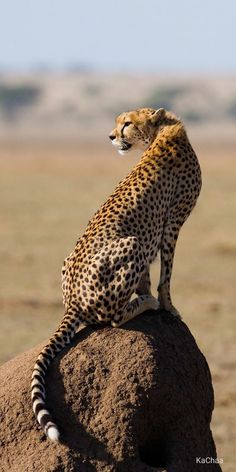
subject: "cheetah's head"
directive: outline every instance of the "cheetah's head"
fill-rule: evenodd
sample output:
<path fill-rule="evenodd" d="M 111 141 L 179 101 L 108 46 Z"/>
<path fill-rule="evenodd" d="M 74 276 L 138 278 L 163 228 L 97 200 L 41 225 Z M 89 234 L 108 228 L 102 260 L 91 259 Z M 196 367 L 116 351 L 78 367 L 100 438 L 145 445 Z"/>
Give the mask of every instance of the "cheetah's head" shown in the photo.
<path fill-rule="evenodd" d="M 124 155 L 132 149 L 136 148 L 144 150 L 148 148 L 155 138 L 160 128 L 171 119 L 175 118 L 174 116 L 162 108 L 157 110 L 149 108 L 143 108 L 133 111 L 125 112 L 118 116 L 116 120 L 116 127 L 111 132 L 109 136 L 113 144 L 121 155 Z"/>

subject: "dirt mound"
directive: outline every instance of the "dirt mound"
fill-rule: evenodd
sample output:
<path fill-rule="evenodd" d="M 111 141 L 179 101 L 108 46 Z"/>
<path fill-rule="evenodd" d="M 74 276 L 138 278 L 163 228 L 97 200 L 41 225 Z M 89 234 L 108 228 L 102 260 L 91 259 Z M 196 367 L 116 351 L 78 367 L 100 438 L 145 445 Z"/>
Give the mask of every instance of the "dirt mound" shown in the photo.
<path fill-rule="evenodd" d="M 51 443 L 37 426 L 32 411 L 30 397 L 30 379 L 34 363 L 43 344 L 15 358 L 1 367 L 0 372 L 1 394 L 0 398 L 1 418 L 0 438 L 1 448 L 0 472 L 66 472 L 119 471 L 136 472 L 156 470 L 166 470 L 176 472 L 191 472 L 205 470 L 207 465 L 196 463 L 196 458 L 217 457 L 209 425 L 213 406 L 213 393 L 210 374 L 206 361 L 185 324 L 179 321 L 172 321 L 165 315 L 160 315 L 150 312 L 135 319 L 118 329 L 107 327 L 100 328 L 94 327 L 86 328 L 79 332 L 70 348 L 65 350 L 53 363 L 47 378 L 48 405 L 60 429 L 62 442 L 58 444 Z M 220 471 L 220 466 L 213 464 L 207 466 L 207 471 Z"/>

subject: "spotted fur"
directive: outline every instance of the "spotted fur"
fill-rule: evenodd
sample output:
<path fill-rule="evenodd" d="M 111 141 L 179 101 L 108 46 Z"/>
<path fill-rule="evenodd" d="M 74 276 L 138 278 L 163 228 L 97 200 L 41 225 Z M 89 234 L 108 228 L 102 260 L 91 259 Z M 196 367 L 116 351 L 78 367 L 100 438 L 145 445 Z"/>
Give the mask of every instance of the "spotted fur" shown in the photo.
<path fill-rule="evenodd" d="M 45 398 L 45 377 L 49 366 L 55 357 L 72 339 L 79 325 L 85 324 L 110 322 L 112 326 L 118 326 L 148 309 L 162 308 L 178 316 L 178 312 L 172 305 L 170 294 L 170 281 L 175 247 L 180 228 L 191 212 L 195 204 L 201 188 L 201 173 L 197 158 L 190 144 L 182 122 L 173 114 L 162 109 L 156 110 L 146 108 L 124 113 L 117 118 L 115 129 L 110 133 L 110 138 L 120 153 L 124 154 L 132 148 L 140 148 L 144 150 L 141 160 L 118 186 L 89 223 L 85 233 L 78 241 L 74 250 L 65 261 L 62 271 L 62 285 L 65 314 L 60 325 L 40 354 L 35 364 L 32 379 L 32 394 L 33 408 L 38 421 L 48 437 L 56 442 L 59 438 L 59 431 L 46 407 Z M 158 289 L 158 300 L 151 295 L 150 284 L 149 267 L 156 257 L 159 250 L 161 254 L 161 271 Z M 135 292 L 138 296 L 130 302 L 131 297 Z"/>

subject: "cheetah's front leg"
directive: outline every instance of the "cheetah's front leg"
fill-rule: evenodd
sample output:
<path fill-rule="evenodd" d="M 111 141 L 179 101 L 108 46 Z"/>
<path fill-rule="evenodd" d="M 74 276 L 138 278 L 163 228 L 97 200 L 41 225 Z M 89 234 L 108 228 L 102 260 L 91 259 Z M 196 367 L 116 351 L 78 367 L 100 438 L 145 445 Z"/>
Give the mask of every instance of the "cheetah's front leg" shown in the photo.
<path fill-rule="evenodd" d="M 160 280 L 158 288 L 158 300 L 160 304 L 160 309 L 163 309 L 171 313 L 176 317 L 180 317 L 179 313 L 173 305 L 171 300 L 170 289 L 170 282 L 172 271 L 174 255 L 177 240 L 180 228 L 177 228 L 177 225 L 169 223 L 165 226 L 162 239 L 161 246 L 161 269 Z"/>
<path fill-rule="evenodd" d="M 137 294 L 138 295 L 150 295 L 151 297 L 151 287 L 150 272 L 149 267 L 148 265 L 145 271 L 142 275 L 140 279 L 139 283 L 135 291 Z"/>

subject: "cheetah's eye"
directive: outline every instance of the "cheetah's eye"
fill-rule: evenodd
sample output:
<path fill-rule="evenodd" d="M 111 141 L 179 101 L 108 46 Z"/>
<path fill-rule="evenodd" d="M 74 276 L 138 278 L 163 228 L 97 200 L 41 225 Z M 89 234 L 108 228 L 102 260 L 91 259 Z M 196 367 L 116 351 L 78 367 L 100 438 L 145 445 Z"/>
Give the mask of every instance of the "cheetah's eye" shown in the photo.
<path fill-rule="evenodd" d="M 131 125 L 133 123 L 130 121 L 128 121 L 124 123 L 124 127 Z"/>

